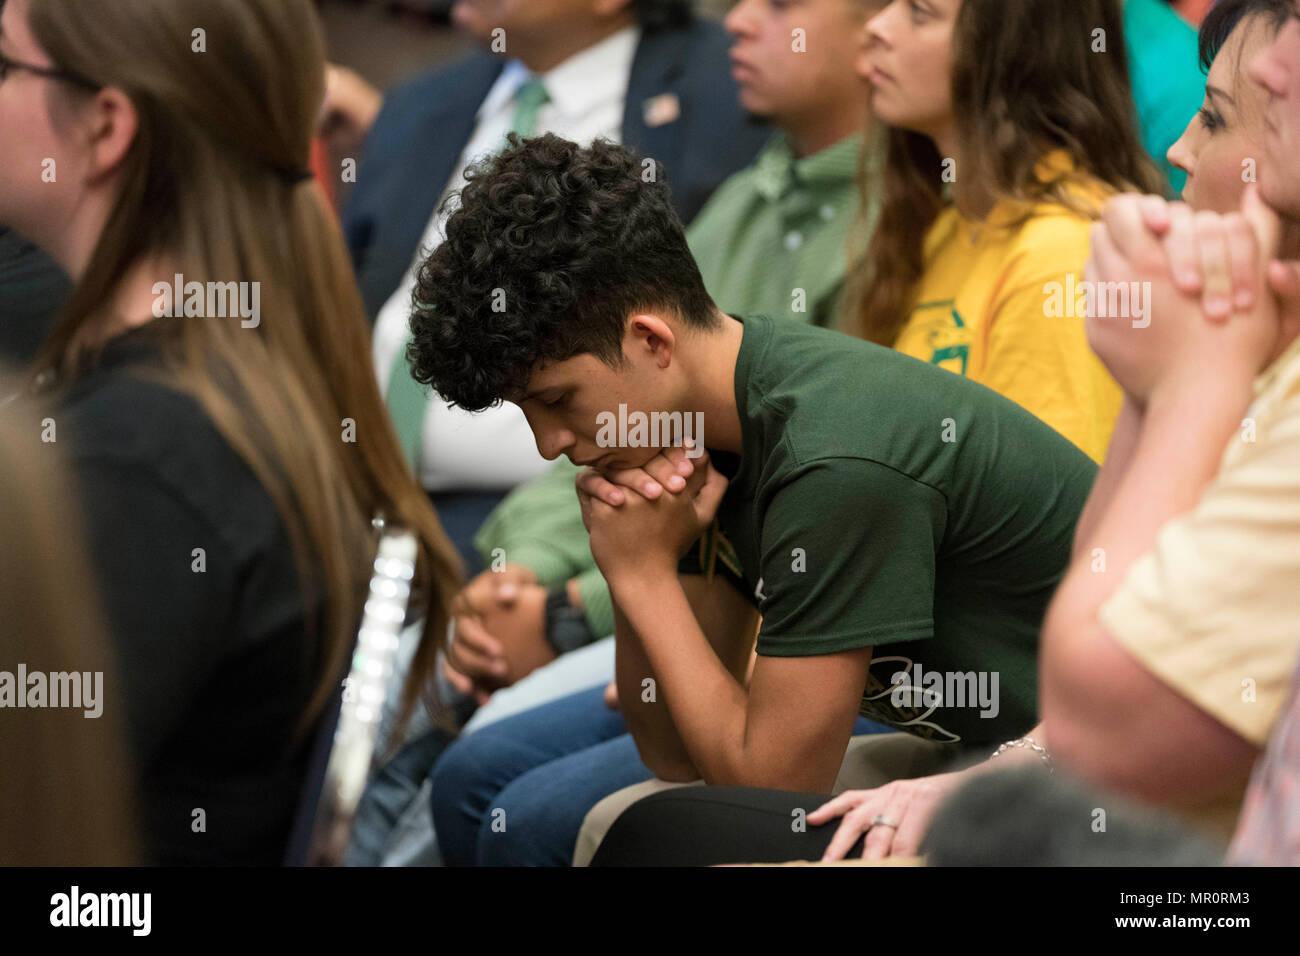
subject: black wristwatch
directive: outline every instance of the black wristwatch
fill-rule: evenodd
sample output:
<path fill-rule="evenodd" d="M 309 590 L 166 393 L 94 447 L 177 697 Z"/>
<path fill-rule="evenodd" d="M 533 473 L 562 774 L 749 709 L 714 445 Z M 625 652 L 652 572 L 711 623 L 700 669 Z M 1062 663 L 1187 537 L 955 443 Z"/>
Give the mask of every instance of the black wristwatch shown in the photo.
<path fill-rule="evenodd" d="M 549 590 L 546 603 L 545 626 L 545 639 L 555 652 L 559 656 L 592 643 L 593 636 L 587 624 L 584 610 L 570 603 L 566 585 L 562 584 Z"/>

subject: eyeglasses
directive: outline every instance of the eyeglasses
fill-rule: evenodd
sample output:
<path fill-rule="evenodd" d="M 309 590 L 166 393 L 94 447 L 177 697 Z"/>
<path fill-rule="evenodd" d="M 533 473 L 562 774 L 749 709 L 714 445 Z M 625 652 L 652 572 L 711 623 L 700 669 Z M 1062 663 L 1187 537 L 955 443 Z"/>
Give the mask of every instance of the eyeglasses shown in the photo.
<path fill-rule="evenodd" d="M 59 68 L 41 67 L 14 60 L 0 53 L 0 83 L 4 83 L 11 71 L 20 70 L 42 77 L 66 81 L 90 90 L 99 90 L 102 86 L 73 72 Z"/>

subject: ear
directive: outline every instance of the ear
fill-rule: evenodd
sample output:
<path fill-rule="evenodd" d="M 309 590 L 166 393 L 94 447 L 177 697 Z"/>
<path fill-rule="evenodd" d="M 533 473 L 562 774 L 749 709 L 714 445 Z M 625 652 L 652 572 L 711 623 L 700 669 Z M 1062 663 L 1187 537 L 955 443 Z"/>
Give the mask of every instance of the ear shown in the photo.
<path fill-rule="evenodd" d="M 634 361 L 638 358 L 651 360 L 662 369 L 670 366 L 675 346 L 675 334 L 672 326 L 661 317 L 651 313 L 633 314 L 628 320 L 625 336 L 625 351 Z"/>
<path fill-rule="evenodd" d="M 137 136 L 139 127 L 139 118 L 134 105 L 126 94 L 118 88 L 108 87 L 97 92 L 92 103 L 87 107 L 89 142 L 92 158 L 90 177 L 96 179 L 111 175 L 120 168 Z"/>

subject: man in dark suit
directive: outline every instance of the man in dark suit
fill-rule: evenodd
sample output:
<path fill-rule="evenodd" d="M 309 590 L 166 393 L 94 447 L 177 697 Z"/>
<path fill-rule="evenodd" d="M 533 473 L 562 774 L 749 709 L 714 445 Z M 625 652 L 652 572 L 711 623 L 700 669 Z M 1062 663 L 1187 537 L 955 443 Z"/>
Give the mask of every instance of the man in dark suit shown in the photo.
<path fill-rule="evenodd" d="M 0 365 L 22 366 L 34 359 L 45 338 L 51 330 L 59 312 L 71 289 L 70 281 L 60 267 L 40 250 L 6 227 L 0 226 Z"/>
<path fill-rule="evenodd" d="M 489 48 L 458 64 L 421 77 L 389 94 L 367 138 L 356 185 L 344 214 L 344 227 L 372 322 L 411 265 L 434 206 L 460 170 L 456 164 L 476 127 L 478 110 L 512 55 L 538 73 L 546 72 L 551 35 L 579 38 L 584 32 L 566 26 L 564 20 L 594 19 L 593 8 L 620 6 L 616 24 L 639 22 L 641 35 L 631 67 L 622 122 L 622 142 L 665 165 L 680 216 L 688 223 L 720 182 L 752 160 L 770 132 L 744 115 L 730 70 L 728 37 L 717 23 L 693 17 L 691 0 L 622 0 L 622 4 L 589 0 L 460 0 L 454 17 Z M 505 55 L 492 53 L 493 29 L 504 30 Z M 535 66 L 529 31 L 539 34 Z M 618 77 L 593 78 L 593 82 L 618 83 Z"/>
<path fill-rule="evenodd" d="M 411 292 L 420 254 L 441 242 L 442 201 L 460 189 L 467 164 L 501 148 L 508 132 L 527 136 L 550 132 L 581 143 L 600 136 L 614 139 L 663 164 L 680 217 L 688 222 L 723 180 L 751 162 L 769 132 L 745 113 L 729 69 L 728 38 L 718 23 L 694 17 L 692 0 L 457 0 L 452 18 L 487 48 L 463 62 L 418 79 L 388 95 L 369 132 L 343 220 L 367 310 L 374 326 L 374 364 L 409 461 L 433 499 L 446 528 L 472 572 L 482 567 L 472 545 L 473 532 L 508 489 L 545 469 L 520 410 L 510 405 L 471 416 L 449 407 L 412 382 L 404 360 Z"/>

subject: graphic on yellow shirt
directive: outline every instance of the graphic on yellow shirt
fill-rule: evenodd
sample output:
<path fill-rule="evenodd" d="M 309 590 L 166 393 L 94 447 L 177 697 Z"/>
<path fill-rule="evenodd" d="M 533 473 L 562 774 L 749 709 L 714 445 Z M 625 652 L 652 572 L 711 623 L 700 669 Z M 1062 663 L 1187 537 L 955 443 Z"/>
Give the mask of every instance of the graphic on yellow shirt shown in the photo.
<path fill-rule="evenodd" d="M 913 312 L 908 324 L 909 331 L 922 339 L 930 353 L 929 362 L 963 376 L 967 375 L 971 340 L 971 331 L 956 309 L 954 300 L 947 300 L 919 305 Z"/>

